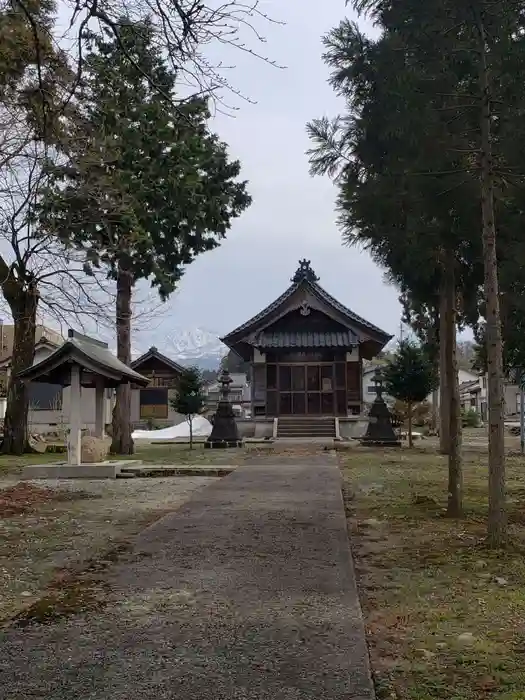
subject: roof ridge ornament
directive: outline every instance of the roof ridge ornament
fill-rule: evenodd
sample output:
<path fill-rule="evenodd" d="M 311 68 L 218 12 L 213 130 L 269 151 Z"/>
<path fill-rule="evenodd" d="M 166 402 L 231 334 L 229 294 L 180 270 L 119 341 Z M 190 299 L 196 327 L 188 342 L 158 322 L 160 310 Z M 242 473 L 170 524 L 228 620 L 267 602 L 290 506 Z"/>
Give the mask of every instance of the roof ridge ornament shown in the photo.
<path fill-rule="evenodd" d="M 311 311 L 311 309 L 309 305 L 306 300 L 301 303 L 301 304 L 299 308 L 300 309 L 300 313 L 302 316 L 306 316 L 310 315 Z"/>
<path fill-rule="evenodd" d="M 296 271 L 291 281 L 296 284 L 301 282 L 304 280 L 313 283 L 319 281 L 319 278 L 311 267 L 311 261 L 304 259 L 299 261 L 299 267 Z"/>

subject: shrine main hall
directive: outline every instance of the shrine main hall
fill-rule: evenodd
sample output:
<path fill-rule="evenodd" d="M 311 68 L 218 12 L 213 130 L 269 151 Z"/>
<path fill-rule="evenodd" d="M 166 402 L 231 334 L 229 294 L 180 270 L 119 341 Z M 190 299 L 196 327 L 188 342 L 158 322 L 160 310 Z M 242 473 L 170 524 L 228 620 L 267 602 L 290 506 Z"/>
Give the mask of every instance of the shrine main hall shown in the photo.
<path fill-rule="evenodd" d="M 389 334 L 356 314 L 331 296 L 319 283 L 319 279 L 307 260 L 303 259 L 285 292 L 262 311 L 222 338 L 223 343 L 251 365 L 251 414 L 254 419 L 296 417 L 357 417 L 363 412 L 363 360 L 373 359 L 392 338 Z"/>

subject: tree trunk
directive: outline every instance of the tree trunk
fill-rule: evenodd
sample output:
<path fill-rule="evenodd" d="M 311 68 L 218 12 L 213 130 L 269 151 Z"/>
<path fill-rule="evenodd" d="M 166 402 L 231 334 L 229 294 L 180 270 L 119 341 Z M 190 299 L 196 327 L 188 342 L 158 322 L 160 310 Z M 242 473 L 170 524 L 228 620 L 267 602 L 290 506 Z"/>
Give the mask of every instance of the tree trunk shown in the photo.
<path fill-rule="evenodd" d="M 439 390 L 435 389 L 432 393 L 432 402 L 431 425 L 431 432 L 435 435 L 438 428 L 438 412 L 439 394 Z"/>
<path fill-rule="evenodd" d="M 447 326 L 447 301 L 446 286 L 443 278 L 440 288 L 439 319 L 439 377 L 440 381 L 439 390 L 440 447 L 441 454 L 448 454 L 449 450 L 449 430 L 450 426 L 449 411 L 449 392 L 446 379 L 446 348 Z"/>
<path fill-rule="evenodd" d="M 408 414 L 408 444 L 409 448 L 413 448 L 412 426 L 412 404 L 409 400 L 409 402 L 407 402 Z"/>
<path fill-rule="evenodd" d="M 430 348 L 432 353 L 431 357 L 433 362 L 436 375 L 439 376 L 439 322 L 439 309 L 434 307 L 432 311 L 432 321 L 427 336 L 428 347 Z M 431 427 L 433 434 L 436 434 L 438 430 L 438 416 L 439 394 L 439 388 L 437 387 L 432 393 L 432 400 Z"/>
<path fill-rule="evenodd" d="M 133 284 L 133 275 L 120 264 L 117 277 L 116 316 L 117 346 L 117 358 L 129 367 L 131 363 L 131 304 Z M 131 385 L 127 383 L 119 386 L 116 391 L 116 399 L 112 419 L 112 437 L 111 452 L 115 454 L 128 455 L 133 454 L 134 448 L 131 432 Z"/>
<path fill-rule="evenodd" d="M 2 449 L 2 453 L 21 455 L 28 449 L 28 420 L 29 398 L 27 385 L 16 377 L 18 373 L 32 364 L 34 353 L 36 325 L 36 315 L 39 298 L 37 289 L 33 287 L 25 289 L 11 277 L 9 281 L 2 285 L 2 291 L 12 313 L 14 324 L 14 332 L 10 379 L 8 383 L 6 412 L 4 419 L 4 439 Z"/>
<path fill-rule="evenodd" d="M 494 189 L 491 132 L 491 101 L 487 59 L 485 30 L 482 18 L 478 19 L 480 39 L 480 52 L 479 75 L 482 100 L 481 119 L 481 149 L 480 153 L 481 183 L 482 234 L 484 267 L 484 291 L 486 307 L 486 342 L 488 374 L 489 460 L 489 506 L 487 535 L 489 546 L 500 547 L 506 543 L 507 535 L 507 526 L 505 480 L 503 388 L 502 339 L 499 300 L 495 221 L 494 217 Z"/>
<path fill-rule="evenodd" d="M 193 449 L 193 429 L 192 431 L 193 416 L 189 418 L 189 422 L 190 442 L 190 449 Z"/>
<path fill-rule="evenodd" d="M 445 304 L 444 302 L 445 320 L 444 350 L 445 368 L 444 380 L 447 386 L 448 402 L 447 410 L 448 424 L 448 495 L 447 516 L 456 518 L 461 517 L 463 510 L 463 483 L 461 441 L 461 419 L 458 370 L 457 364 L 456 315 L 455 255 L 451 250 L 446 252 L 443 275 Z"/>

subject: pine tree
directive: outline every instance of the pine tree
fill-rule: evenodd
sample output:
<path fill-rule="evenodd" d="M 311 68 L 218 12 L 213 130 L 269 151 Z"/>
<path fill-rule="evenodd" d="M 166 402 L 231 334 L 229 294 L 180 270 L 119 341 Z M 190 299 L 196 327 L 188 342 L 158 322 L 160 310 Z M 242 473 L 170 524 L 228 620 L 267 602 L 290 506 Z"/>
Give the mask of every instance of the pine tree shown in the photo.
<path fill-rule="evenodd" d="M 435 363 L 428 356 L 421 347 L 409 340 L 404 340 L 399 343 L 393 359 L 385 368 L 383 372 L 386 393 L 407 404 L 408 411 L 408 433 L 409 447 L 413 447 L 412 430 L 412 418 L 414 404 L 424 401 L 438 385 L 438 378 L 435 369 Z"/>
<path fill-rule="evenodd" d="M 203 389 L 204 384 L 201 372 L 197 367 L 190 367 L 181 375 L 177 389 L 177 398 L 171 401 L 172 408 L 186 417 L 190 431 L 190 449 L 193 449 L 193 421 L 196 415 L 201 413 L 205 404 L 205 397 Z"/>
<path fill-rule="evenodd" d="M 523 140 L 524 95 L 514 79 L 525 69 L 525 2 L 518 0 L 476 0 L 466 3 L 455 0 L 403 0 L 354 0 L 355 9 L 370 12 L 383 31 L 377 42 L 360 37 L 356 28 L 344 21 L 327 39 L 327 62 L 333 67 L 332 84 L 347 100 L 348 114 L 336 122 L 318 122 L 312 134 L 319 141 L 314 168 L 340 175 L 338 204 L 343 228 L 350 241 L 364 241 L 377 259 L 420 298 L 425 298 L 415 268 L 431 279 L 437 274 L 440 292 L 441 343 L 447 359 L 445 376 L 453 378 L 454 325 L 459 313 L 466 312 L 470 320 L 478 288 L 483 287 L 483 298 L 476 309 L 485 319 L 490 402 L 489 417 L 489 497 L 488 542 L 495 547 L 504 543 L 506 535 L 502 381 L 502 348 L 498 261 L 505 257 L 507 234 L 512 244 L 522 237 L 518 229 L 496 228 L 496 221 L 506 221 L 523 211 L 524 198 L 516 138 Z M 459 446 L 455 437 L 457 395 L 450 395 L 449 475 L 452 480 Z"/>
<path fill-rule="evenodd" d="M 445 340 L 454 338 L 460 317 L 476 305 L 481 276 L 480 259 L 478 186 L 474 176 L 465 176 L 461 142 L 456 140 L 457 150 L 447 151 L 444 145 L 450 138 L 448 120 L 421 91 L 429 79 L 420 63 L 400 50 L 398 34 L 386 32 L 377 42 L 364 38 L 356 26 L 345 20 L 325 38 L 325 60 L 332 69 L 332 84 L 346 98 L 348 115 L 332 120 L 315 120 L 308 127 L 315 146 L 310 153 L 312 173 L 334 175 L 338 186 L 337 206 L 344 242 L 366 248 L 377 263 L 387 269 L 389 278 L 400 290 L 439 317 L 440 374 L 454 379 L 441 382 L 440 412 L 442 449 L 448 454 L 450 482 L 461 472 L 459 390 L 455 362 L 455 343 Z M 442 173 L 448 173 L 445 186 Z M 442 85 L 443 92 L 453 89 Z"/>
<path fill-rule="evenodd" d="M 55 170 L 56 184 L 49 193 L 43 215 L 47 227 L 69 244 L 84 249 L 92 266 L 107 266 L 109 276 L 116 280 L 117 355 L 127 365 L 131 360 L 131 304 L 134 285 L 141 279 L 148 279 L 164 301 L 174 290 L 186 267 L 199 254 L 217 247 L 235 218 L 250 204 L 245 182 L 238 181 L 240 162 L 229 160 L 226 145 L 208 128 L 209 112 L 205 99 L 193 98 L 174 109 L 176 75 L 159 53 L 155 41 L 155 30 L 150 22 L 133 23 L 123 19 L 119 25 L 119 40 L 112 35 L 92 36 L 90 53 L 85 57 L 84 82 L 79 111 L 72 123 L 67 165 Z M 113 418 L 112 452 L 126 454 L 133 452 L 130 423 L 130 386 L 124 385 L 118 389 Z"/>

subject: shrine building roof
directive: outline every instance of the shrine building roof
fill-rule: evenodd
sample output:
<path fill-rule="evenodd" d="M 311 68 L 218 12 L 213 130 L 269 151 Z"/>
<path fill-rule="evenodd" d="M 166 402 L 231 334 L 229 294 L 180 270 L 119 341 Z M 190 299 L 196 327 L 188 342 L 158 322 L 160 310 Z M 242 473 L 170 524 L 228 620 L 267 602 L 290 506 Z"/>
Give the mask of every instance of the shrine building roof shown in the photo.
<path fill-rule="evenodd" d="M 300 260 L 298 268 L 291 280 L 291 285 L 274 301 L 254 316 L 236 328 L 221 339 L 226 345 L 242 356 L 246 357 L 248 346 L 264 349 L 289 348 L 340 348 L 360 345 L 364 347 L 364 356 L 373 357 L 388 343 L 392 336 L 346 307 L 326 291 L 319 283 L 319 279 L 307 260 Z M 278 333 L 272 326 L 277 321 L 286 317 L 290 312 L 297 310 L 306 317 L 310 312 L 310 307 L 320 312 L 335 322 L 333 332 L 308 332 L 306 321 L 304 331 L 285 330 L 281 321 Z"/>
<path fill-rule="evenodd" d="M 23 379 L 29 381 L 61 384 L 66 387 L 70 382 L 70 369 L 72 364 L 78 365 L 86 374 L 86 378 L 93 375 L 102 377 L 106 387 L 113 387 L 129 382 L 139 386 L 147 386 L 149 380 L 133 370 L 118 359 L 109 349 L 107 344 L 76 332 L 70 329 L 66 341 L 47 357 L 22 371 L 17 375 Z"/>

